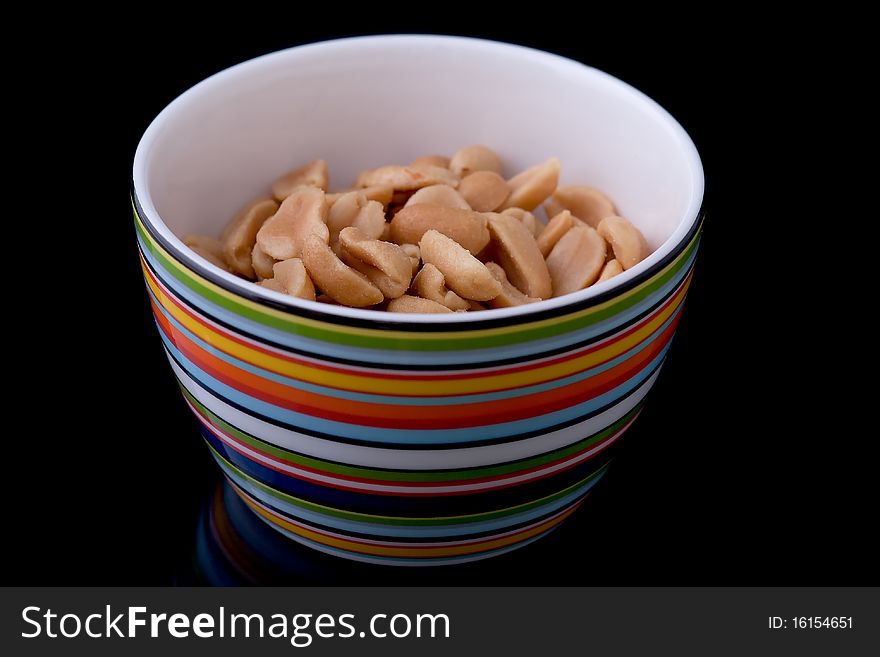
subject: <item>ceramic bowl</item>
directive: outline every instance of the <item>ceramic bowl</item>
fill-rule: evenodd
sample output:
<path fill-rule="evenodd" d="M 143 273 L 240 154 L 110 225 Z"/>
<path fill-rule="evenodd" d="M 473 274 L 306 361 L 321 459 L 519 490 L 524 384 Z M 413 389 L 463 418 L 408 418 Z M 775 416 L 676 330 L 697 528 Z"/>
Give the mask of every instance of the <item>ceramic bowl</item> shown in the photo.
<path fill-rule="evenodd" d="M 698 243 L 704 176 L 695 146 L 677 122 L 647 96 L 605 73 L 551 54 L 495 42 L 436 36 L 382 36 L 331 41 L 281 51 L 235 66 L 198 84 L 171 103 L 148 128 L 136 152 L 132 194 L 143 269 L 157 324 L 174 374 L 220 468 L 253 511 L 291 539 L 334 555 L 371 562 L 412 565 L 454 563 L 500 554 L 538 539 L 570 516 L 607 469 L 609 448 L 636 419 L 670 344 L 687 291 Z M 316 157 L 328 160 L 332 187 L 349 185 L 358 170 L 386 163 L 405 163 L 422 154 L 449 153 L 468 143 L 486 143 L 500 153 L 510 174 L 555 155 L 563 161 L 561 183 L 587 183 L 605 191 L 646 236 L 654 254 L 621 275 L 577 293 L 521 307 L 448 315 L 411 315 L 347 308 L 299 300 L 253 285 L 213 266 L 181 243 L 187 233 L 215 234 L 240 205 L 263 194 L 278 174 Z"/>

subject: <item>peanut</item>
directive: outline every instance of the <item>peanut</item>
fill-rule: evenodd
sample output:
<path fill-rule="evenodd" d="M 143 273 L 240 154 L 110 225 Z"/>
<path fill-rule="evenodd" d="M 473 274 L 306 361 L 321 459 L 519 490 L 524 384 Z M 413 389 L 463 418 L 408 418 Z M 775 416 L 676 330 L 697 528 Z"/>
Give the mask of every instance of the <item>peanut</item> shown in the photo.
<path fill-rule="evenodd" d="M 328 169 L 325 161 L 318 159 L 310 162 L 301 167 L 291 171 L 277 179 L 272 185 L 272 193 L 274 198 L 280 202 L 287 198 L 297 187 L 304 186 L 316 187 L 326 191 L 328 183 Z"/>
<path fill-rule="evenodd" d="M 539 237 L 545 226 L 536 218 L 534 214 L 521 208 L 507 208 L 501 212 L 501 214 L 513 216 L 520 220 L 530 231 L 536 239 Z"/>
<path fill-rule="evenodd" d="M 225 260 L 229 265 L 230 270 L 248 278 L 255 278 L 255 273 L 252 264 L 252 252 L 256 242 L 256 236 L 263 223 L 278 210 L 279 205 L 273 199 L 260 199 L 249 204 L 242 209 L 223 230 L 220 238 L 223 243 L 223 253 Z"/>
<path fill-rule="evenodd" d="M 488 243 L 490 238 L 488 230 L 486 217 L 475 211 L 424 204 L 403 207 L 394 217 L 390 223 L 390 235 L 393 241 L 399 244 L 406 243 L 418 243 L 427 230 L 434 229 L 449 237 L 472 253 L 479 253 Z"/>
<path fill-rule="evenodd" d="M 312 235 L 319 236 L 326 244 L 329 240 L 329 230 L 326 221 L 328 210 L 324 192 L 318 188 L 304 186 L 296 189 L 284 200 L 276 213 L 265 222 L 258 232 L 256 240 L 262 252 L 278 260 L 284 260 L 300 256 L 306 238 Z"/>
<path fill-rule="evenodd" d="M 619 261 L 615 259 L 611 259 L 605 263 L 597 282 L 601 282 L 609 279 L 623 272 L 623 269 Z"/>
<path fill-rule="evenodd" d="M 258 244 L 254 244 L 251 255 L 252 262 L 252 266 L 258 278 L 265 279 L 269 279 L 274 276 L 273 267 L 277 260 L 267 255 L 260 249 Z"/>
<path fill-rule="evenodd" d="M 360 271 L 375 285 L 380 289 L 385 298 L 391 299 L 401 296 L 409 287 L 412 277 L 412 264 L 410 258 L 398 245 L 370 238 L 356 227 L 347 227 L 340 232 L 339 239 L 344 254 L 352 256 L 366 267 L 362 269 L 351 262 L 346 262 Z"/>
<path fill-rule="evenodd" d="M 537 240 L 538 247 L 543 256 L 546 257 L 558 241 L 574 224 L 571 212 L 567 210 L 564 210 L 553 217 L 548 223 Z"/>
<path fill-rule="evenodd" d="M 388 205 L 391 201 L 394 189 L 389 186 L 381 186 L 377 185 L 358 189 L 350 189 L 326 194 L 326 198 L 329 206 L 331 206 L 341 197 L 353 191 L 359 191 L 365 196 L 367 200 L 380 202 L 384 206 Z"/>
<path fill-rule="evenodd" d="M 387 310 L 390 312 L 415 313 L 447 313 L 452 312 L 450 309 L 436 302 L 424 298 L 406 295 L 400 297 L 392 300 L 388 303 Z"/>
<path fill-rule="evenodd" d="M 484 301 L 492 299 L 501 293 L 501 285 L 492 275 L 483 263 L 476 259 L 468 250 L 452 239 L 437 230 L 431 229 L 424 233 L 419 243 L 421 255 L 424 262 L 433 264 L 444 276 L 447 286 L 461 297 L 478 301 Z"/>
<path fill-rule="evenodd" d="M 649 252 L 647 243 L 641 232 L 626 219 L 618 216 L 613 215 L 603 218 L 598 226 L 598 232 L 612 247 L 615 257 L 623 268 L 625 270 L 630 268 L 645 258 Z"/>
<path fill-rule="evenodd" d="M 507 278 L 505 271 L 501 266 L 493 262 L 487 262 L 486 266 L 492 274 L 502 285 L 502 292 L 496 297 L 488 302 L 492 308 L 510 307 L 532 303 L 542 300 L 541 299 L 528 296 L 524 294 L 510 283 Z"/>
<path fill-rule="evenodd" d="M 421 297 L 438 303 L 452 310 L 465 310 L 469 309 L 469 303 L 447 288 L 443 274 L 433 264 L 427 263 L 416 276 L 412 283 L 412 289 Z"/>
<path fill-rule="evenodd" d="M 200 256 L 214 265 L 228 272 L 229 268 L 225 261 L 223 251 L 223 246 L 221 242 L 213 237 L 201 235 L 190 235 L 185 237 L 182 241 Z"/>
<path fill-rule="evenodd" d="M 559 159 L 554 157 L 527 169 L 507 181 L 510 188 L 510 195 L 502 205 L 502 209 L 517 207 L 530 211 L 534 209 L 553 193 L 557 186 L 561 163 Z"/>
<path fill-rule="evenodd" d="M 486 146 L 480 145 L 471 145 L 462 148 L 454 154 L 448 166 L 451 171 L 462 178 L 467 176 L 476 171 L 491 171 L 498 174 L 502 174 L 502 164 L 498 155 Z"/>
<path fill-rule="evenodd" d="M 265 278 L 256 283 L 265 288 L 284 294 L 287 294 L 281 283 L 277 280 L 273 278 Z"/>
<path fill-rule="evenodd" d="M 535 298 L 549 298 L 552 293 L 551 278 L 543 256 L 532 234 L 521 221 L 512 216 L 500 214 L 491 214 L 489 220 L 489 228 L 494 240 L 498 245 L 498 257 L 511 283 L 526 295 Z"/>
<path fill-rule="evenodd" d="M 598 281 L 610 280 L 650 254 L 643 234 L 627 220 L 617 215 L 611 200 L 595 189 L 580 185 L 558 185 L 561 162 L 552 157 L 504 180 L 500 157 L 484 145 L 471 145 L 458 150 L 451 158 L 440 155 L 423 155 L 407 165 L 390 165 L 361 171 L 353 188 L 326 193 L 329 175 L 324 160 L 314 160 L 278 178 L 272 186 L 273 199 L 262 199 L 248 204 L 223 229 L 220 240 L 194 234 L 184 240 L 194 252 L 222 269 L 257 281 L 266 289 L 316 302 L 397 312 L 428 313 L 465 312 L 522 305 L 578 291 Z M 532 212 L 541 202 L 550 220 L 546 224 Z"/>
<path fill-rule="evenodd" d="M 305 268 L 303 262 L 300 258 L 292 258 L 275 264 L 273 268 L 274 278 L 280 285 L 283 291 L 290 295 L 304 299 L 311 300 L 315 300 L 316 297 L 314 285 Z"/>
<path fill-rule="evenodd" d="M 357 177 L 355 187 L 390 186 L 396 191 L 409 191 L 436 184 L 446 184 L 453 187 L 457 187 L 459 181 L 457 176 L 445 168 L 427 165 L 402 166 L 396 165 L 390 165 L 364 171 Z"/>
<path fill-rule="evenodd" d="M 330 233 L 330 242 L 336 241 L 341 230 L 349 226 L 357 227 L 369 237 L 375 239 L 381 237 L 385 228 L 385 217 L 383 205 L 376 201 L 368 201 L 365 195 L 358 191 L 352 191 L 341 196 L 333 203 L 328 212 L 327 223 Z"/>
<path fill-rule="evenodd" d="M 510 193 L 510 189 L 504 179 L 498 174 L 492 171 L 477 171 L 462 179 L 459 185 L 459 193 L 470 206 L 474 210 L 482 212 L 494 211 L 506 200 Z"/>
<path fill-rule="evenodd" d="M 595 229 L 585 225 L 572 227 L 558 241 L 545 260 L 552 280 L 553 293 L 556 297 L 583 289 L 595 282 L 605 262 L 606 246 L 605 242 Z"/>
<path fill-rule="evenodd" d="M 558 187 L 551 197 L 545 202 L 544 207 L 548 217 L 553 216 L 564 210 L 568 210 L 577 218 L 595 228 L 604 217 L 616 214 L 613 204 L 606 196 L 597 190 L 586 186 L 578 185 L 565 185 Z"/>
<path fill-rule="evenodd" d="M 421 261 L 420 250 L 418 246 L 414 244 L 405 244 L 407 243 L 399 245 L 406 255 L 410 258 L 412 269 L 412 275 L 415 276 L 419 268 Z M 383 238 L 383 241 L 390 241 L 388 240 Z"/>
<path fill-rule="evenodd" d="M 460 193 L 448 185 L 433 185 L 423 188 L 417 191 L 405 201 L 404 207 L 411 205 L 425 204 L 469 210 L 472 209 L 468 202 L 464 199 Z"/>
<path fill-rule="evenodd" d="M 311 279 L 325 294 L 341 304 L 354 307 L 368 307 L 382 302 L 384 298 L 382 293 L 366 276 L 343 263 L 320 236 L 311 233 L 304 241 L 302 253 L 302 261 Z"/>

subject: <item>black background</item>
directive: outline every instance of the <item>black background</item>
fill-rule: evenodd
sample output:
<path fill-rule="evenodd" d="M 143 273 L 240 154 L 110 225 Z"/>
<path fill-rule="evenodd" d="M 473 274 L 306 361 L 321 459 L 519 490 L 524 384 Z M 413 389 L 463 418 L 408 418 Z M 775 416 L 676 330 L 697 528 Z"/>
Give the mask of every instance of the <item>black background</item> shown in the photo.
<path fill-rule="evenodd" d="M 160 584 L 200 582 L 192 565 L 200 509 L 210 500 L 219 478 L 173 380 L 153 325 L 138 266 L 128 196 L 131 161 L 139 137 L 154 116 L 179 93 L 214 72 L 254 56 L 306 42 L 347 35 L 390 32 L 452 33 L 500 39 L 567 55 L 618 76 L 656 99 L 684 125 L 699 148 L 706 169 L 708 218 L 695 279 L 670 356 L 641 417 L 628 433 L 611 470 L 577 514 L 548 538 L 506 557 L 443 571 L 357 568 L 326 560 L 307 580 L 381 584 L 860 584 L 870 574 L 867 481 L 856 472 L 860 439 L 830 416 L 854 412 L 834 395 L 847 393 L 848 381 L 819 375 L 818 365 L 837 358 L 839 346 L 823 343 L 824 301 L 802 300 L 803 287 L 815 293 L 814 270 L 788 266 L 790 256 L 815 257 L 794 240 L 792 195 L 810 194 L 810 180 L 793 193 L 789 166 L 800 114 L 782 103 L 796 93 L 797 50 L 773 53 L 774 28 L 705 25 L 641 16 L 573 18 L 550 5 L 535 18 L 512 9 L 478 25 L 463 7 L 425 21 L 384 7 L 369 20 L 361 16 L 215 16 L 187 25 L 172 13 L 101 28 L 66 30 L 61 16 L 54 27 L 67 38 L 42 33 L 36 47 L 55 47 L 60 61 L 47 71 L 32 70 L 14 108 L 37 122 L 19 124 L 30 145 L 20 164 L 48 203 L 13 217 L 29 228 L 24 240 L 9 248 L 24 256 L 26 325 L 6 318 L 15 338 L 6 359 L 15 365 L 10 416 L 25 420 L 8 426 L 4 482 L 14 555 L 4 573 L 5 584 Z M 47 271 L 29 255 L 36 252 L 56 265 Z M 269 583 L 296 583 L 295 577 L 268 574 Z M 43 254 L 40 239 L 55 246 Z"/>

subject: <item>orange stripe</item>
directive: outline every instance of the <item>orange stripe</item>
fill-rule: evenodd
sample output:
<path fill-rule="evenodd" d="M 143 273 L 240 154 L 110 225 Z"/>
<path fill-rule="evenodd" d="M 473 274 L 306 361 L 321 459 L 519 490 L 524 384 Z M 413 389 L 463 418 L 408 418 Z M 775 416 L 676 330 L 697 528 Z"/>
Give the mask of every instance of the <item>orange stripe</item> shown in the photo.
<path fill-rule="evenodd" d="M 400 375 L 393 381 L 378 382 L 374 373 L 357 370 L 325 370 L 325 374 L 310 365 L 295 364 L 276 354 L 255 349 L 218 332 L 181 308 L 174 298 L 169 298 L 152 279 L 148 281 L 156 297 L 168 313 L 203 340 L 227 354 L 266 370 L 299 380 L 306 381 L 333 388 L 378 394 L 382 393 L 401 396 L 442 396 L 486 392 L 520 387 L 563 377 L 595 366 L 617 356 L 650 335 L 675 309 L 683 300 L 690 278 L 660 309 L 641 323 L 614 337 L 584 350 L 571 352 L 554 360 L 539 360 L 507 370 L 497 370 L 481 373 L 479 377 L 458 372 L 433 381 L 412 372 Z"/>
<path fill-rule="evenodd" d="M 269 521 L 303 538 L 331 547 L 367 555 L 402 557 L 420 557 L 424 558 L 468 555 L 500 548 L 526 540 L 547 530 L 566 519 L 579 507 L 580 501 L 560 515 L 529 529 L 502 538 L 479 540 L 471 543 L 445 546 L 422 546 L 402 547 L 386 545 L 379 545 L 335 537 L 303 527 L 269 512 L 236 491 L 246 503 L 257 513 Z"/>
<path fill-rule="evenodd" d="M 243 393 L 279 407 L 330 420 L 362 425 L 406 429 L 443 429 L 499 423 L 547 413 L 587 400 L 611 390 L 630 378 L 660 353 L 673 334 L 677 323 L 677 318 L 649 346 L 618 365 L 584 380 L 543 392 L 523 395 L 515 400 L 507 399 L 438 406 L 416 405 L 400 405 L 343 400 L 298 389 L 243 370 L 204 350 L 175 328 L 159 313 L 157 319 L 162 330 L 182 353 L 203 371 Z"/>

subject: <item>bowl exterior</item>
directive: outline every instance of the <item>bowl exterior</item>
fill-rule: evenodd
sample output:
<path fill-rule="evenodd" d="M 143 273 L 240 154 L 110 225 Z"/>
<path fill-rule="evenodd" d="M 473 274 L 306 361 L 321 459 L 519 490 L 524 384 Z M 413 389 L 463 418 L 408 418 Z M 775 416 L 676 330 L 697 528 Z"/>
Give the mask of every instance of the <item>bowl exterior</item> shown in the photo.
<path fill-rule="evenodd" d="M 467 561 L 500 554 L 538 539 L 571 515 L 607 469 L 611 447 L 635 419 L 668 351 L 689 285 L 699 239 L 698 224 L 671 255 L 640 278 L 584 302 L 522 317 L 443 325 L 400 324 L 382 320 L 367 322 L 330 316 L 318 309 L 295 312 L 228 291 L 212 272 L 185 265 L 139 215 L 136 206 L 135 221 L 143 271 L 159 333 L 186 402 L 195 415 L 211 453 L 238 495 L 253 511 L 281 533 L 305 545 L 342 557 L 384 564 L 429 565 Z"/>

